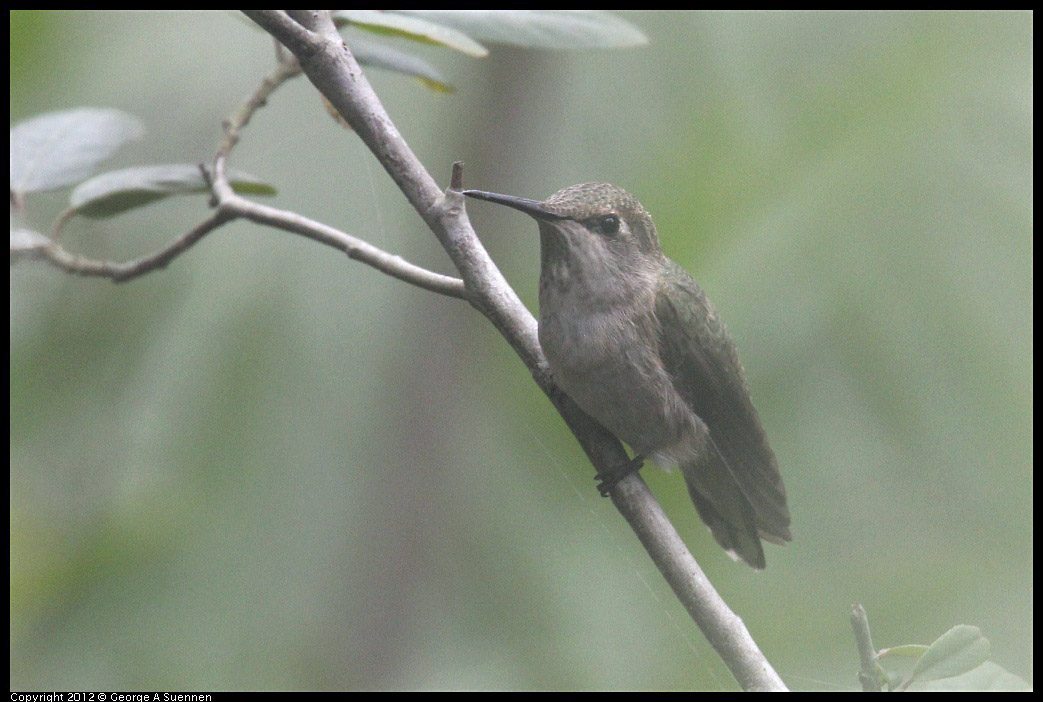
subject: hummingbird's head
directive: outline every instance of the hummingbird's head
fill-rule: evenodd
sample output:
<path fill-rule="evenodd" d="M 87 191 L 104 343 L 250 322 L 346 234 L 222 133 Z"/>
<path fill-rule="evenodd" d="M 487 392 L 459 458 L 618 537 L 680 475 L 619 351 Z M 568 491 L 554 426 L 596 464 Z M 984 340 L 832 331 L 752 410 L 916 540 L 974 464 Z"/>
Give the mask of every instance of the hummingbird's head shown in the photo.
<path fill-rule="evenodd" d="M 577 278 L 586 281 L 588 286 L 598 279 L 604 282 L 632 278 L 635 285 L 658 269 L 662 255 L 656 231 L 650 216 L 634 196 L 617 186 L 603 183 L 589 183 L 566 187 L 542 202 L 529 199 L 474 190 L 463 191 L 465 195 L 505 205 L 526 213 L 538 221 L 541 234 L 541 252 L 542 276 L 563 285 L 577 282 Z"/>

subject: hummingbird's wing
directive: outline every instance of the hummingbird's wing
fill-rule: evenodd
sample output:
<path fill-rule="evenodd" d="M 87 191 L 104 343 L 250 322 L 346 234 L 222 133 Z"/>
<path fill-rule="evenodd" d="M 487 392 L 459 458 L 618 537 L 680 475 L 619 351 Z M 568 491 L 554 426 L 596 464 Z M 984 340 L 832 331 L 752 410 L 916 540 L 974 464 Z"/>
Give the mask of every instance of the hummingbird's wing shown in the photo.
<path fill-rule="evenodd" d="M 680 462 L 680 467 L 693 503 L 701 519 L 709 528 L 717 542 L 734 557 L 738 557 L 755 569 L 763 569 L 766 565 L 754 508 L 743 493 L 723 456 L 712 442 L 712 437 L 708 449 Z"/>
<path fill-rule="evenodd" d="M 709 428 L 712 441 L 723 462 L 715 471 L 727 471 L 754 513 L 754 521 L 760 537 L 775 543 L 791 541 L 790 521 L 785 492 L 776 460 L 751 399 L 733 341 L 705 295 L 688 273 L 669 259 L 661 276 L 656 298 L 656 313 L 661 329 L 669 329 L 669 334 L 660 332 L 660 352 L 662 360 L 682 397 Z M 739 510 L 735 504 L 738 498 L 717 479 L 719 497 L 706 493 L 705 484 L 715 477 L 711 475 L 689 483 L 690 493 L 700 490 L 705 501 L 721 503 L 717 510 L 719 519 L 727 520 Z M 750 522 L 749 516 L 743 519 L 731 518 L 732 530 L 742 529 L 742 522 Z M 705 517 L 697 499 L 696 505 L 708 526 L 715 526 Z M 714 471 L 712 466 L 700 465 L 698 469 Z"/>

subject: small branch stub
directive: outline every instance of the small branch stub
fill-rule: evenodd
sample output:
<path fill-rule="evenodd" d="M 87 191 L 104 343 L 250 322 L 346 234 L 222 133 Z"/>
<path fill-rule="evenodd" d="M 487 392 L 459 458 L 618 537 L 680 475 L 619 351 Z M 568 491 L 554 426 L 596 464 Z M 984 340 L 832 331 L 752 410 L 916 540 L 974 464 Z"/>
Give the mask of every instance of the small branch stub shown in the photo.
<path fill-rule="evenodd" d="M 453 163 L 451 179 L 449 190 L 458 193 L 463 190 L 463 161 L 457 161 Z"/>

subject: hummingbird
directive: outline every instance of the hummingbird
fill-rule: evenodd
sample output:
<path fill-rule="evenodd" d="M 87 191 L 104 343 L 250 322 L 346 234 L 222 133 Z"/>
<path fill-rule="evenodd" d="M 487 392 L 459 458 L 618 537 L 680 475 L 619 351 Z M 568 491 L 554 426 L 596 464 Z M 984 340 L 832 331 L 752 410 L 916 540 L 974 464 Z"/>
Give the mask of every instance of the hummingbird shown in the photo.
<path fill-rule="evenodd" d="M 781 545 L 792 539 L 786 496 L 777 461 L 753 403 L 734 342 L 704 292 L 683 268 L 663 254 L 652 218 L 636 198 L 620 187 L 599 182 L 569 186 L 542 201 L 476 190 L 462 191 L 466 196 L 504 205 L 528 214 L 539 223 L 541 257 L 538 336 L 554 380 L 583 410 L 635 451 L 635 457 L 623 470 L 639 468 L 645 457 L 664 467 L 679 466 L 695 509 L 718 543 L 732 556 L 759 570 L 766 566 L 761 540 Z"/>

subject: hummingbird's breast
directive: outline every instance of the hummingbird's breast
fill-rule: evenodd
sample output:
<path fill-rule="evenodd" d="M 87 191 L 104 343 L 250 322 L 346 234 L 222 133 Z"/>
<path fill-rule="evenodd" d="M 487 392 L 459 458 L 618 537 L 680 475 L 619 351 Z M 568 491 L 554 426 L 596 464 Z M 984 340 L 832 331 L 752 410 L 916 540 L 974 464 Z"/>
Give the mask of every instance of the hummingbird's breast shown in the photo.
<path fill-rule="evenodd" d="M 541 295 L 539 338 L 556 382 L 586 412 L 639 453 L 648 456 L 674 454 L 676 447 L 687 446 L 696 434 L 704 433 L 705 428 L 677 392 L 659 354 L 657 321 L 653 312 L 654 297 L 638 298 L 611 307 L 587 308 L 556 297 Z"/>

